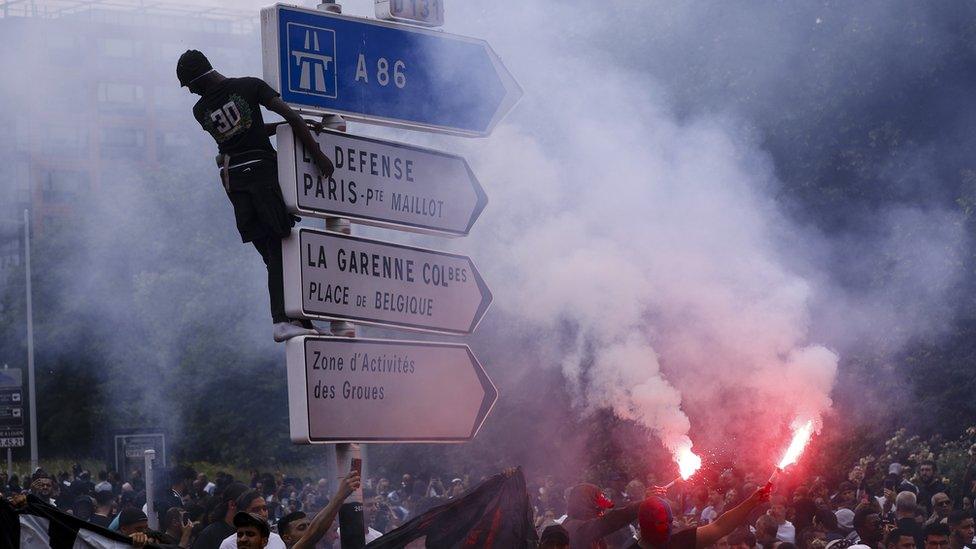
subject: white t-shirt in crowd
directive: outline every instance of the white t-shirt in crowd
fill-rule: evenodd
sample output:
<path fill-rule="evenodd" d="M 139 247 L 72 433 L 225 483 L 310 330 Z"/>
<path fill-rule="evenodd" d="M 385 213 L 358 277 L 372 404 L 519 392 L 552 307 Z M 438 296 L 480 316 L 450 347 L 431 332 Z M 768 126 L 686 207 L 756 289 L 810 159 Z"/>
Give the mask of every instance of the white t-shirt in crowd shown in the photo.
<path fill-rule="evenodd" d="M 699 524 L 704 525 L 712 522 L 718 517 L 718 513 L 713 506 L 706 506 L 702 511 L 700 515 Z"/>
<path fill-rule="evenodd" d="M 786 520 L 783 524 L 779 525 L 777 532 L 777 539 L 783 542 L 791 543 L 795 543 L 795 528 L 793 524 Z"/>
<path fill-rule="evenodd" d="M 286 549 L 286 546 L 280 536 L 275 533 L 271 533 L 269 539 L 266 549 Z M 222 541 L 218 549 L 237 549 L 237 535 L 236 532 L 229 536 Z"/>

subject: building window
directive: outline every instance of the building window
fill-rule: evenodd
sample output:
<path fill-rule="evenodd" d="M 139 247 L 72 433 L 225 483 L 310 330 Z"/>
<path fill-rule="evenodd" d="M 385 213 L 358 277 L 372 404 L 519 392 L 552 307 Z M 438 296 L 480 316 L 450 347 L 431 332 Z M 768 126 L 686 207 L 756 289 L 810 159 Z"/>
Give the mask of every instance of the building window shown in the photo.
<path fill-rule="evenodd" d="M 44 129 L 41 144 L 41 149 L 46 156 L 54 158 L 79 158 L 87 156 L 89 141 L 87 128 L 74 126 L 49 126 Z"/>
<path fill-rule="evenodd" d="M 172 85 L 166 86 L 155 86 L 153 89 L 153 102 L 154 106 L 157 110 L 170 111 L 181 111 L 190 112 L 195 101 L 195 98 L 186 89 Z"/>
<path fill-rule="evenodd" d="M 146 144 L 145 131 L 141 129 L 117 127 L 108 127 L 100 129 L 100 146 L 102 158 L 113 159 L 123 159 L 139 161 L 145 159 L 145 148 Z"/>
<path fill-rule="evenodd" d="M 166 160 L 177 159 L 183 157 L 189 152 L 199 145 L 190 133 L 185 131 L 162 131 L 157 133 L 157 157 L 161 160 Z"/>
<path fill-rule="evenodd" d="M 91 178 L 89 172 L 74 170 L 54 169 L 45 173 L 41 182 L 41 195 L 45 203 L 67 203 L 75 201 L 80 195 L 90 189 Z"/>
<path fill-rule="evenodd" d="M 129 104 L 138 103 L 143 100 L 143 87 L 139 85 L 119 83 L 109 83 L 101 82 L 98 88 L 98 96 L 99 102 L 106 103 L 116 103 Z"/>
<path fill-rule="evenodd" d="M 133 59 L 141 56 L 142 52 L 142 43 L 128 39 L 116 38 L 102 38 L 98 40 L 98 51 L 101 56 L 107 57 L 129 59 Z"/>

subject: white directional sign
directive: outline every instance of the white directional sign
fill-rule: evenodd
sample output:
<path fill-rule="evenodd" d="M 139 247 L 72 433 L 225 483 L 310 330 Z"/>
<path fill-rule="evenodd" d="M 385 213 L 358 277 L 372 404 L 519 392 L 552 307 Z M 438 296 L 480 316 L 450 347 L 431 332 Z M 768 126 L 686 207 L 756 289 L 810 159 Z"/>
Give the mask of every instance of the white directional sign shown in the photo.
<path fill-rule="evenodd" d="M 277 130 L 279 180 L 285 202 L 291 211 L 301 215 L 343 217 L 360 223 L 401 228 L 421 232 L 460 236 L 467 235 L 487 203 L 487 196 L 466 161 L 461 157 L 418 147 L 325 130 L 315 136 L 321 148 L 337 168 L 331 178 L 322 178 L 300 141 L 296 139 L 290 126 L 282 123 Z"/>
<path fill-rule="evenodd" d="M 444 25 L 444 6 L 442 0 L 375 0 L 375 13 L 377 18 L 413 24 L 436 27 Z"/>
<path fill-rule="evenodd" d="M 491 293 L 471 260 L 464 256 L 301 227 L 282 242 L 285 301 L 286 312 L 294 317 L 344 320 L 385 325 L 409 329 L 465 335 L 473 331 L 485 313 L 492 299 Z"/>
<path fill-rule="evenodd" d="M 25 447 L 25 440 L 23 384 L 22 369 L 0 369 L 0 448 Z"/>
<path fill-rule="evenodd" d="M 298 443 L 374 442 L 464 442 L 474 437 L 497 399 L 497 390 L 467 345 L 424 342 L 306 336 L 289 339 L 286 345 L 291 440 Z"/>

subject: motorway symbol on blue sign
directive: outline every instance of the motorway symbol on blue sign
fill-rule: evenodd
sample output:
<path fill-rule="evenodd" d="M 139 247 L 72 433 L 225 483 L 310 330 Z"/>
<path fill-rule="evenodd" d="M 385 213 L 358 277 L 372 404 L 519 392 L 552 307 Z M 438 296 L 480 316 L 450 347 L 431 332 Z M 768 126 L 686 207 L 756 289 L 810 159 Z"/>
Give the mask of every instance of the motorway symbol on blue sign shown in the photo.
<path fill-rule="evenodd" d="M 485 136 L 514 105 L 523 92 L 486 41 L 431 30 L 277 4 L 262 10 L 262 38 L 264 77 L 281 95 L 286 102 L 304 111 L 337 113 L 355 120 L 469 136 Z"/>

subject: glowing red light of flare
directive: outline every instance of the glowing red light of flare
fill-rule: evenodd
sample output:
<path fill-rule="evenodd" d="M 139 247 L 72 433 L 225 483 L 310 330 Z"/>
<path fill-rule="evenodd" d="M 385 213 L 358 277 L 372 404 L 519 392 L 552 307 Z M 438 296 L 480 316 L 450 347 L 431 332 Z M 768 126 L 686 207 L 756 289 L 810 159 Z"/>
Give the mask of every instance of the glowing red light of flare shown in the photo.
<path fill-rule="evenodd" d="M 797 461 L 808 443 L 812 435 L 815 423 L 811 420 L 795 430 L 791 442 L 777 468 L 781 470 Z"/>
<path fill-rule="evenodd" d="M 675 459 L 678 465 L 680 475 L 682 480 L 688 480 L 702 466 L 702 458 L 696 454 L 689 447 L 680 449 L 675 453 Z"/>

